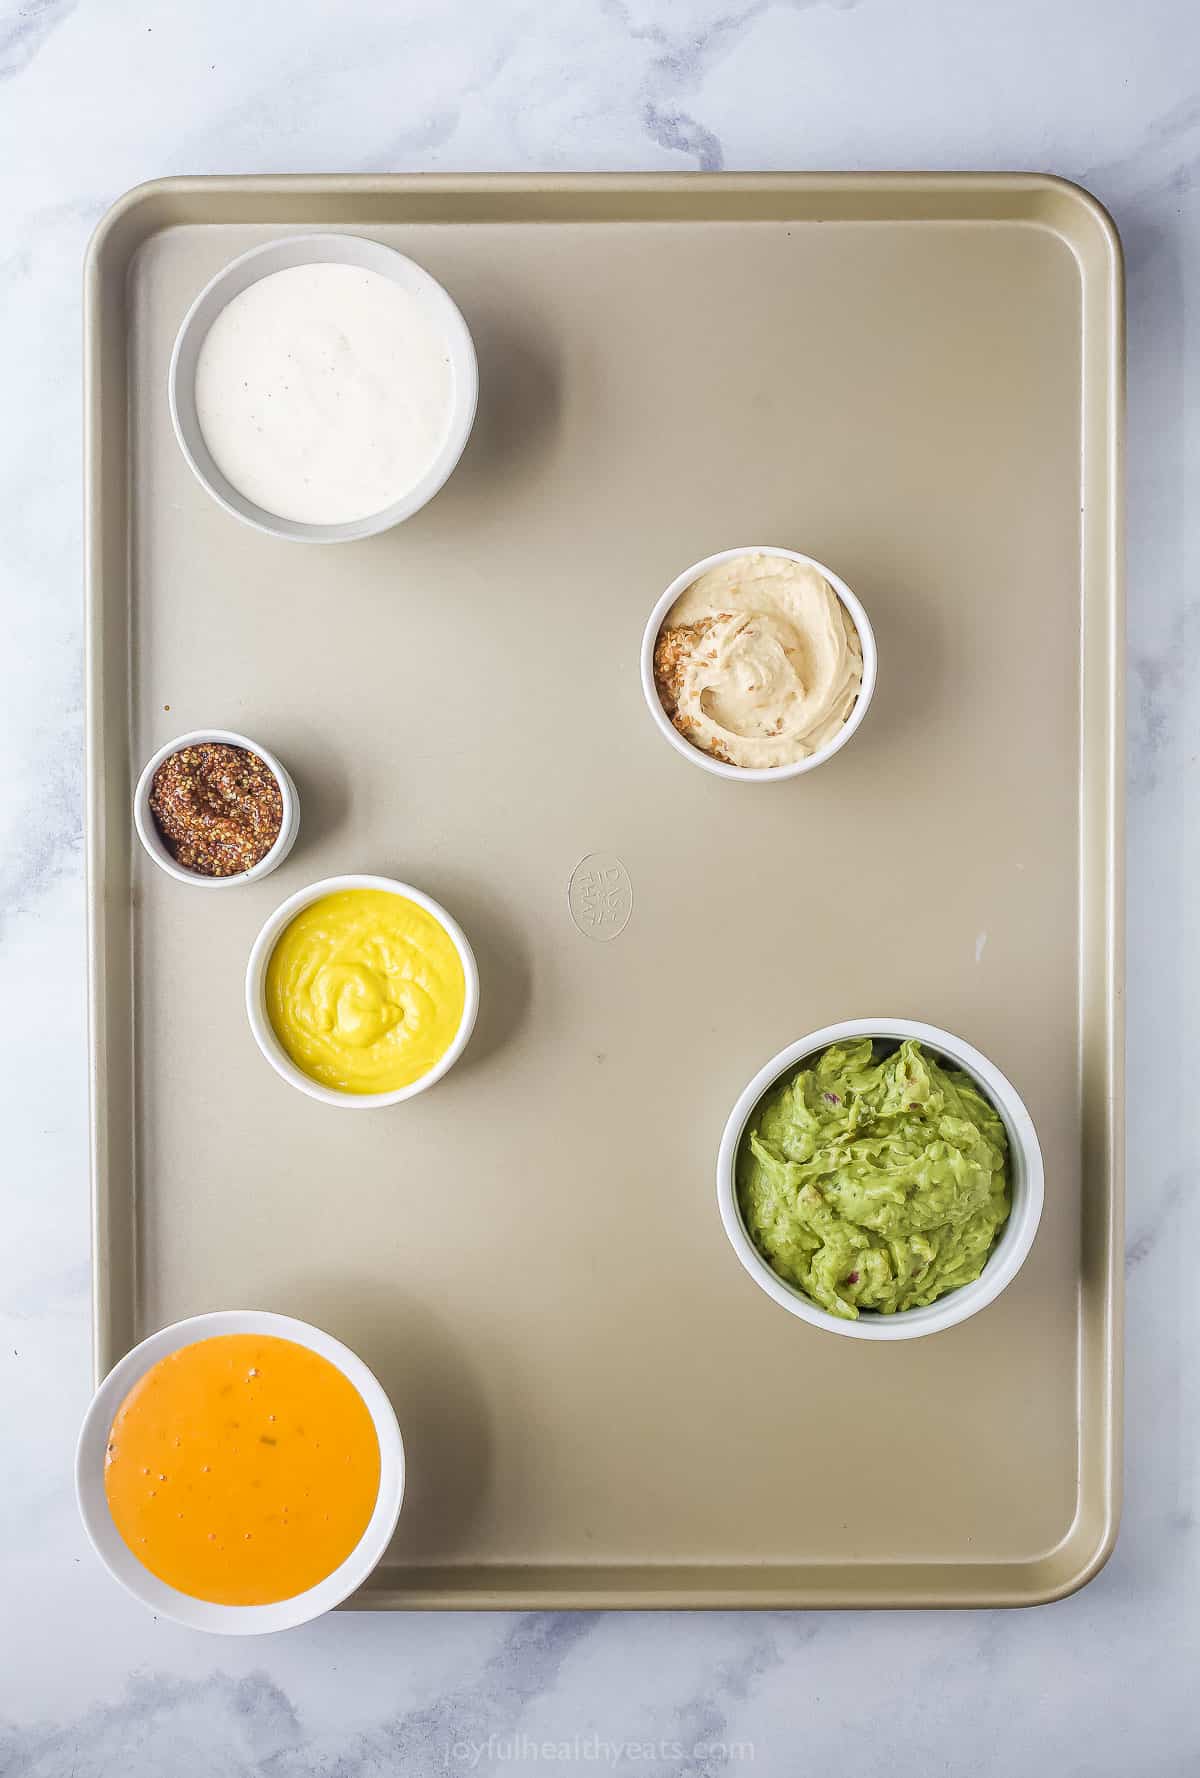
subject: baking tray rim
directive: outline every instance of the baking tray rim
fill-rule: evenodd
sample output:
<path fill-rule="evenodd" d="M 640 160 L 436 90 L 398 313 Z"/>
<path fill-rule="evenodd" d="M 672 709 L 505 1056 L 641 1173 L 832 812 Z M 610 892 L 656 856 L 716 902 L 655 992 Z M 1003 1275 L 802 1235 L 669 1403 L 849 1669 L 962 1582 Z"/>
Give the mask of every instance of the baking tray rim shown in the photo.
<path fill-rule="evenodd" d="M 1045 1603 L 1074 1593 L 1100 1572 L 1117 1542 L 1121 1505 L 1124 1164 L 1124 880 L 1123 684 L 1124 276 L 1122 247 L 1114 219 L 1094 195 L 1070 179 L 1041 172 L 890 172 L 347 174 L 172 176 L 141 183 L 115 201 L 93 232 L 84 263 L 84 398 L 85 782 L 90 1143 L 93 1276 L 93 1369 L 98 1381 L 116 1358 L 107 1232 L 113 1205 L 107 1153 L 112 1134 L 107 1023 L 111 999 L 104 942 L 112 892 L 105 821 L 105 648 L 97 620 L 109 556 L 123 545 L 126 518 L 106 519 L 101 469 L 118 444 L 103 439 L 104 358 L 98 337 L 102 296 L 145 239 L 172 225 L 172 203 L 342 200 L 375 206 L 399 199 L 673 201 L 731 206 L 706 216 L 701 206 L 674 217 L 656 210 L 572 217 L 576 221 L 739 221 L 736 206 L 755 197 L 792 195 L 805 221 L 824 198 L 848 213 L 826 221 L 1003 222 L 1051 228 L 1070 247 L 1080 267 L 1084 357 L 1081 384 L 1085 486 L 1081 548 L 1092 569 L 1084 576 L 1082 658 L 1087 662 L 1093 603 L 1103 630 L 1105 672 L 1098 687 L 1084 672 L 1081 698 L 1099 709 L 1081 714 L 1081 745 L 1097 748 L 1102 817 L 1097 837 L 1081 819 L 1080 898 L 1099 869 L 1102 888 L 1103 1005 L 1101 1010 L 1103 1105 L 1094 1109 L 1104 1201 L 1084 1222 L 1080 1293 L 1088 1267 L 1102 1298 L 1099 1474 L 1100 1511 L 1082 1522 L 1083 1402 L 1076 1516 L 1054 1552 L 1001 1567 L 1008 1585 L 972 1585 L 990 1566 L 936 1562 L 866 1564 L 830 1565 L 841 1581 L 823 1581 L 810 1565 L 793 1582 L 752 1587 L 737 1568 L 724 1585 L 715 1566 L 700 1585 L 648 1586 L 644 1577 L 680 1575 L 680 1568 L 637 1565 L 639 1579 L 598 1586 L 584 1579 L 592 1570 L 522 1568 L 527 1585 L 458 1584 L 453 1567 L 434 1569 L 440 1583 L 389 1585 L 383 1568 L 348 1608 L 560 1609 L 564 1608 L 996 1606 Z M 1064 225 L 1071 217 L 1090 232 L 1104 286 L 1097 315 L 1079 245 Z M 1089 470 L 1088 408 L 1100 400 L 1103 461 Z M 271 221 L 292 227 L 292 218 L 225 216 L 221 222 Z M 502 1582 L 512 1569 L 479 1567 L 469 1572 Z M 909 1569 L 927 1577 L 924 1586 L 904 1585 Z M 1088 340 L 1098 321 L 1104 337 L 1099 348 Z M 527 221 L 569 219 L 550 210 Z M 988 200 L 1009 206 L 1001 216 L 985 207 Z M 348 228 L 380 219 L 356 215 Z M 621 1575 L 617 1564 L 594 1573 Z"/>

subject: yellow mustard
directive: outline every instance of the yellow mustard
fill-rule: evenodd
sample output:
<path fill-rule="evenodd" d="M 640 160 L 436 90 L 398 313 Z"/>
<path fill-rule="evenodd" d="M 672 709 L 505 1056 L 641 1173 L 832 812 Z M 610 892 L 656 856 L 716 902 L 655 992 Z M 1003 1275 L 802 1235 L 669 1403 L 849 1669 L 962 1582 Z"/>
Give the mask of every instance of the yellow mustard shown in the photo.
<path fill-rule="evenodd" d="M 277 1039 L 296 1066 L 321 1085 L 356 1095 L 389 1092 L 411 1085 L 435 1067 L 454 1041 L 463 1017 L 467 989 L 462 962 L 450 934 L 435 917 L 407 897 L 388 891 L 358 888 L 334 892 L 303 909 L 282 932 L 271 954 L 266 971 L 266 1009 Z"/>

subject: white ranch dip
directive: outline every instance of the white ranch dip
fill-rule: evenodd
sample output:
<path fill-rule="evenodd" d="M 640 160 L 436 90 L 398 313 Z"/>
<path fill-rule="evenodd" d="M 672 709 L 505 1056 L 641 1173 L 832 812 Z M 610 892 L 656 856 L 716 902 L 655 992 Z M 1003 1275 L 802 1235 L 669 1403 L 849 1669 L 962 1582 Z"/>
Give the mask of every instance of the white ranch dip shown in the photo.
<path fill-rule="evenodd" d="M 219 470 L 243 496 L 280 518 L 317 525 L 337 525 L 373 516 L 406 494 L 430 467 L 447 433 L 453 392 L 449 345 L 424 299 L 376 271 L 346 264 L 312 263 L 269 274 L 240 293 L 217 316 L 200 348 L 195 375 L 195 408 L 206 445 Z"/>

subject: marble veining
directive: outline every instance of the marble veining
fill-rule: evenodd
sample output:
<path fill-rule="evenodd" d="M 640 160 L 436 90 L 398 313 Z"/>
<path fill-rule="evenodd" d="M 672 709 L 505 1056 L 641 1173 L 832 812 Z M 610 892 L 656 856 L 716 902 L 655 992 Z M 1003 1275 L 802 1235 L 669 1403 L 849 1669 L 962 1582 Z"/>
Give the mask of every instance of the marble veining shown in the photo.
<path fill-rule="evenodd" d="M 0 27 L 0 80 L 19 74 L 32 62 L 49 36 L 74 10 L 79 0 L 30 0 L 30 2 L 11 12 Z"/>
<path fill-rule="evenodd" d="M 714 133 L 685 112 L 677 110 L 664 111 L 649 99 L 644 107 L 643 116 L 647 133 L 662 148 L 695 156 L 698 170 L 706 172 L 720 171 L 724 165 L 724 152 L 719 139 Z"/>
<path fill-rule="evenodd" d="M 0 1769 L 6 1778 L 199 1777 L 339 1778 L 577 1768 L 704 1776 L 738 1771 L 1072 1778 L 1168 1778 L 1200 1760 L 1194 1677 L 1200 1642 L 1196 1508 L 1200 1417 L 1200 1301 L 1197 1297 L 1200 1007 L 1200 831 L 1194 818 L 1200 781 L 1199 505 L 1200 17 L 1190 0 L 982 0 L 973 5 L 703 0 L 294 0 L 286 14 L 224 0 L 177 8 L 142 0 L 0 0 L 0 285 L 6 324 L 0 335 L 3 647 L 0 654 L 0 1002 L 7 1014 L 0 1086 L 5 1222 L 0 1257 L 0 1484 Z M 81 782 L 80 265 L 90 229 L 121 190 L 158 174 L 205 171 L 1043 166 L 1084 181 L 1113 209 L 1126 245 L 1129 306 L 1129 1021 L 1128 1484 L 1122 1540 L 1107 1570 L 1075 1599 L 1027 1614 L 341 1615 L 266 1643 L 215 1642 L 155 1621 L 111 1585 L 86 1548 L 70 1494 L 72 1444 L 89 1388 Z"/>

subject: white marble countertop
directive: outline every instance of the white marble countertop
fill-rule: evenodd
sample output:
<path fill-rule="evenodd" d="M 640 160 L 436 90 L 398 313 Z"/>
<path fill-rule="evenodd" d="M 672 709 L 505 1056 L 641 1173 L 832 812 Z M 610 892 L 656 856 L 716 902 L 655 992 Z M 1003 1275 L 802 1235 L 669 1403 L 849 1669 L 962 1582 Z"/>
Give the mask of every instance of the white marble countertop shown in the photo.
<path fill-rule="evenodd" d="M 218 0 L 184 8 L 129 0 L 1 0 L 0 39 L 3 576 L 0 669 L 0 1005 L 4 1010 L 0 1399 L 3 1403 L 0 1623 L 0 1770 L 15 1775 L 332 1775 L 580 1767 L 704 1775 L 748 1765 L 773 1773 L 1167 1775 L 1200 1759 L 1197 1450 L 1200 1437 L 1200 1299 L 1182 1275 L 1200 1234 L 1200 1100 L 1189 1063 L 1200 1040 L 1198 772 L 1200 631 L 1197 379 L 1200 374 L 1200 12 L 1185 0 L 612 0 L 295 0 L 285 9 Z M 114 1587 L 86 1548 L 70 1492 L 72 1445 L 90 1385 L 81 828 L 80 263 L 90 229 L 123 189 L 159 173 L 612 168 L 1044 168 L 1084 181 L 1113 209 L 1128 251 L 1130 347 L 1130 1110 L 1127 1505 L 1117 1554 L 1095 1583 L 1065 1603 L 1014 1614 L 344 1615 L 265 1642 L 205 1639 L 154 1620 Z"/>

